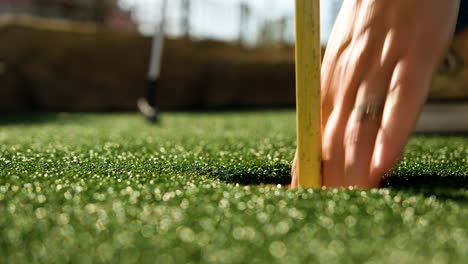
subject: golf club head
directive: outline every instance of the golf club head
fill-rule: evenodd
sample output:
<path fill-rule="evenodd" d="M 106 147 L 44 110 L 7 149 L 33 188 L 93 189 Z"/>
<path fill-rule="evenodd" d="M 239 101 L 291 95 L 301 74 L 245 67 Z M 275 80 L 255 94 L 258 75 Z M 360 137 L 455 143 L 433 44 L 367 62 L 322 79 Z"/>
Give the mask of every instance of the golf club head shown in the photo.
<path fill-rule="evenodd" d="M 140 98 L 137 103 L 138 108 L 140 112 L 141 113 L 142 113 L 146 120 L 151 123 L 159 123 L 160 121 L 160 112 L 158 108 L 156 107 L 151 106 L 145 98 Z"/>

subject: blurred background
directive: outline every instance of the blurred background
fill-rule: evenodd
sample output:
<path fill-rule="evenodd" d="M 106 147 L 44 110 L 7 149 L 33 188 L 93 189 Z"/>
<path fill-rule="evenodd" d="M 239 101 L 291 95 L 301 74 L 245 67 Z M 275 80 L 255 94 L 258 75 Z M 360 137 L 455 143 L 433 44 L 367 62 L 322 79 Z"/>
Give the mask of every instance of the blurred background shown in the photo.
<path fill-rule="evenodd" d="M 135 111 L 137 99 L 145 94 L 146 75 L 149 63 L 152 36 L 164 16 L 166 22 L 165 31 L 166 39 L 162 62 L 161 85 L 158 95 L 158 103 L 162 109 L 193 109 L 294 107 L 295 101 L 294 70 L 294 0 L 168 0 L 166 13 L 162 13 L 163 0 L 0 0 L 0 112 L 51 111 Z M 458 33 L 447 57 L 434 79 L 430 97 L 430 102 L 468 102 L 468 31 Z M 328 36 L 343 0 L 321 0 L 322 42 L 326 46 Z"/>

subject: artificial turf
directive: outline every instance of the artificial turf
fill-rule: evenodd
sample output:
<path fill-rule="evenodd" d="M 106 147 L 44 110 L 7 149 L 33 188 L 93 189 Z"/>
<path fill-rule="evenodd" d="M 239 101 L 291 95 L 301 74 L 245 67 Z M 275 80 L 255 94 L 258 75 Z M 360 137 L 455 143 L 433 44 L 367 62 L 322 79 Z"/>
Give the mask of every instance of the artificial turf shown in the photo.
<path fill-rule="evenodd" d="M 468 136 L 417 136 L 412 139 L 400 164 L 385 182 L 386 187 L 379 190 L 290 190 L 262 184 L 288 183 L 290 166 L 295 146 L 293 110 L 279 111 L 204 113 L 168 113 L 163 116 L 163 124 L 156 126 L 147 125 L 137 114 L 56 114 L 12 115 L 0 117 L 0 263 L 214 263 L 465 263 L 468 259 Z"/>

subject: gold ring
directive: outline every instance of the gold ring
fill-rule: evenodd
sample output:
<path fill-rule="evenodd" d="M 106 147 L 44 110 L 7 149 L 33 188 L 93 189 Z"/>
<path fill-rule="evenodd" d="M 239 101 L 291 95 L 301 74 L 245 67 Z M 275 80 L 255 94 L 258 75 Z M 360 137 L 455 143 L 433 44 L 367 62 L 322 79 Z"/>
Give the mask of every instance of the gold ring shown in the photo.
<path fill-rule="evenodd" d="M 371 103 L 367 102 L 369 103 L 364 103 L 360 105 L 357 109 L 358 116 L 360 120 L 365 120 L 369 119 L 374 120 L 379 118 L 382 116 L 384 108 L 384 104 L 382 103 Z"/>

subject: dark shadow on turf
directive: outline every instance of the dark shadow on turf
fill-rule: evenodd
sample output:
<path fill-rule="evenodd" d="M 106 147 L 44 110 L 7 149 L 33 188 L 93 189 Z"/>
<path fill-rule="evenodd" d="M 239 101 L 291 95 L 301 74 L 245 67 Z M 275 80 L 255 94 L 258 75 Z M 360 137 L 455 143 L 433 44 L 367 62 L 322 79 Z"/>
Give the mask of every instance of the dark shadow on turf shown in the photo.
<path fill-rule="evenodd" d="M 282 175 L 274 177 L 260 177 L 254 174 L 244 173 L 245 174 L 228 175 L 218 174 L 214 174 L 215 177 L 224 182 L 245 185 L 268 185 L 272 184 L 277 185 L 277 184 L 286 185 L 291 183 L 291 179 L 290 175 Z"/>
<path fill-rule="evenodd" d="M 281 184 L 284 185 L 291 183 L 290 168 L 287 166 L 279 165 L 277 166 L 259 167 L 255 167 L 255 171 L 250 171 L 246 169 L 241 169 L 231 170 L 224 168 L 216 168 L 216 167 L 205 170 L 206 169 L 198 169 L 197 171 L 208 174 L 212 177 L 224 182 L 229 183 L 245 185 Z"/>
<path fill-rule="evenodd" d="M 468 203 L 468 177 L 463 175 L 447 176 L 424 175 L 412 176 L 407 176 L 395 175 L 385 178 L 379 187 L 386 188 L 390 188 L 399 190 L 403 190 L 427 196 L 435 196 L 439 199 L 446 200 L 450 200 L 463 203 Z"/>
<path fill-rule="evenodd" d="M 382 188 L 388 188 L 405 191 L 430 197 L 434 196 L 441 200 L 448 200 L 463 203 L 468 203 L 468 177 L 461 175 L 445 176 L 425 175 L 409 176 L 393 175 L 384 179 L 380 186 Z M 205 172 L 211 176 L 224 182 L 245 185 L 259 185 L 280 184 L 285 185 L 290 184 L 291 180 L 289 168 L 280 166 L 273 168 L 269 167 L 264 169 L 260 176 L 258 173 L 250 173 L 246 171 L 231 171 L 212 169 Z"/>

